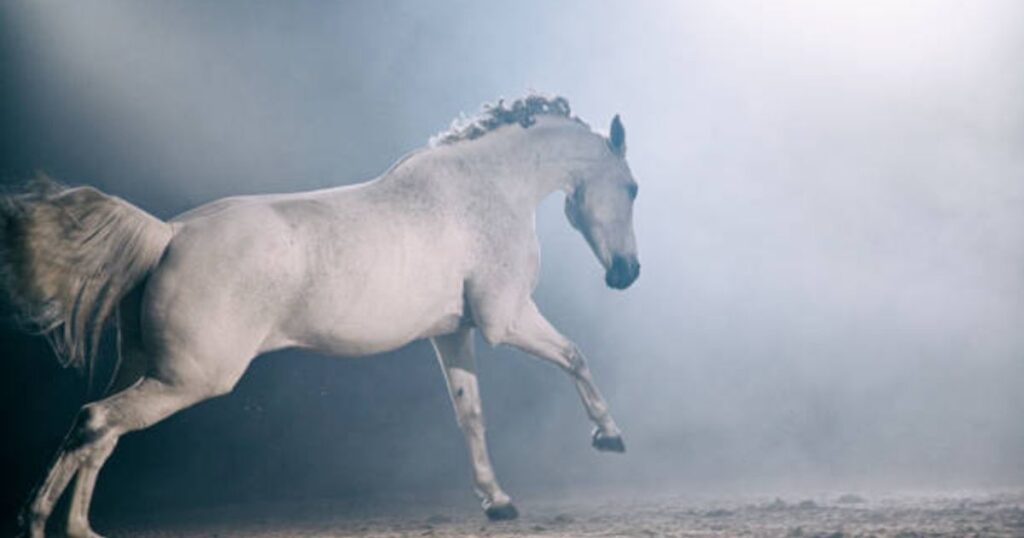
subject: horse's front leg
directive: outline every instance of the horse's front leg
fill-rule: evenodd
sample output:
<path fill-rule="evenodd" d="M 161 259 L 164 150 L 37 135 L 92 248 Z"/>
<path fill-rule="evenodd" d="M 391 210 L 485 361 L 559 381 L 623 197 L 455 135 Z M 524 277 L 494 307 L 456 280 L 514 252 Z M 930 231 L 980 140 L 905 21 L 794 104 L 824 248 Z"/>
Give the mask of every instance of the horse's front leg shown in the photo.
<path fill-rule="evenodd" d="M 539 311 L 535 303 L 531 299 L 524 307 L 517 319 L 512 323 L 501 342 L 508 344 L 555 364 L 572 377 L 587 414 L 597 427 L 593 434 L 592 443 L 595 448 L 602 451 L 625 452 L 625 447 L 620 430 L 611 416 L 608 405 L 596 386 L 584 356 L 575 344 L 553 327 Z"/>
<path fill-rule="evenodd" d="M 491 465 L 486 444 L 484 422 L 473 351 L 472 328 L 462 327 L 453 334 L 431 338 L 446 379 L 457 422 L 464 434 L 471 462 L 475 487 L 488 517 L 492 520 L 514 519 L 519 515 L 508 495 L 500 488 Z"/>

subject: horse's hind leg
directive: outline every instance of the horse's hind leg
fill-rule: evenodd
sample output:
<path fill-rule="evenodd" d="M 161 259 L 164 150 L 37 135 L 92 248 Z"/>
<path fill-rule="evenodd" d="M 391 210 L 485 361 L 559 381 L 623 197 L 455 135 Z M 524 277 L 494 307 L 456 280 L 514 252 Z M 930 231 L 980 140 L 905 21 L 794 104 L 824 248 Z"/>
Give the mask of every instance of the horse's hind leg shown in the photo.
<path fill-rule="evenodd" d="M 73 505 L 68 535 L 72 537 L 95 537 L 87 521 L 88 505 L 96 475 L 116 444 L 118 438 L 125 433 L 145 428 L 186 407 L 224 392 L 211 390 L 212 383 L 192 384 L 172 383 L 147 377 L 123 391 L 105 399 L 84 406 L 68 436 L 61 447 L 58 457 L 30 504 L 25 523 L 32 538 L 43 538 L 47 518 L 73 476 L 77 473 L 82 487 L 76 486 L 76 501 Z"/>
<path fill-rule="evenodd" d="M 465 326 L 452 334 L 431 338 L 443 370 L 458 423 L 463 432 L 470 457 L 476 491 L 481 496 L 486 514 L 492 520 L 514 519 L 519 514 L 507 495 L 500 487 L 491 465 L 486 444 L 482 407 L 479 391 L 472 345 L 472 330 Z"/>
<path fill-rule="evenodd" d="M 135 291 L 123 300 L 119 314 L 120 336 L 118 340 L 120 363 L 108 389 L 108 394 L 117 394 L 139 381 L 144 375 L 147 365 L 147 356 L 142 346 L 138 318 L 140 292 Z M 91 457 L 83 461 L 75 479 L 67 523 L 67 533 L 72 536 L 96 536 L 89 524 L 89 509 L 99 471 L 114 450 L 114 442 L 107 446 L 99 447 Z"/>
<path fill-rule="evenodd" d="M 73 433 L 69 433 L 68 437 L 62 445 L 54 462 L 50 467 L 42 483 L 33 493 L 32 500 L 26 508 L 26 513 L 22 515 L 22 523 L 31 538 L 44 538 L 47 519 L 57 501 L 78 469 L 76 458 L 70 456 L 69 452 L 66 448 Z"/>
<path fill-rule="evenodd" d="M 113 440 L 96 448 L 94 452 L 87 458 L 83 460 L 76 477 L 69 510 L 67 528 L 67 536 L 97 538 L 98 536 L 91 528 L 89 521 L 89 508 L 98 475 L 101 468 L 112 453 L 117 441 Z"/>

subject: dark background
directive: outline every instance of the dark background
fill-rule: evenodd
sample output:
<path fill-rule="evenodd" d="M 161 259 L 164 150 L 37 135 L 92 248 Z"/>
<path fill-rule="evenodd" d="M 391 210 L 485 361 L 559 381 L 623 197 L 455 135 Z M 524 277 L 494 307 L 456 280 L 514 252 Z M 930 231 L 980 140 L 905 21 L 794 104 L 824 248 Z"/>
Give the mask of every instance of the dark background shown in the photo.
<path fill-rule="evenodd" d="M 511 494 L 659 489 L 685 493 L 725 490 L 954 488 L 1019 486 L 1024 480 L 1024 167 L 1024 39 L 1022 10 L 1015 2 L 894 2 L 882 7 L 810 2 L 742 3 L 450 2 L 243 3 L 15 2 L 0 4 L 0 179 L 15 186 L 40 169 L 67 183 L 96 185 L 163 218 L 230 194 L 306 190 L 368 179 L 482 102 L 535 89 L 566 95 L 579 115 L 601 131 L 615 112 L 625 119 L 631 166 L 641 186 L 636 222 L 644 274 L 625 294 L 604 288 L 600 266 L 563 219 L 558 195 L 544 202 L 538 213 L 544 263 L 537 299 L 554 323 L 583 347 L 627 437 L 625 457 L 593 453 L 588 424 L 570 384 L 559 373 L 514 351 L 481 349 L 481 378 L 492 453 L 500 479 Z M 123 439 L 100 479 L 94 512 L 102 516 L 200 505 L 317 497 L 402 498 L 450 496 L 453 502 L 472 503 L 468 465 L 431 349 L 423 342 L 374 359 L 338 360 L 292 351 L 259 358 L 233 393 Z M 0 518 L 7 524 L 41 473 L 88 392 L 82 376 L 57 366 L 45 343 L 6 324 L 0 331 Z"/>

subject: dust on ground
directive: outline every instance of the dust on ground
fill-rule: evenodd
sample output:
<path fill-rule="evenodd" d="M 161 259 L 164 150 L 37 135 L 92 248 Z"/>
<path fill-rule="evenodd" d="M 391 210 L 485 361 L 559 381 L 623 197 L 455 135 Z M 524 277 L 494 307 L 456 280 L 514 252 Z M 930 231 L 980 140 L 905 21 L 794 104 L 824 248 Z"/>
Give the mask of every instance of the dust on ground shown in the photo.
<path fill-rule="evenodd" d="M 419 501 L 390 505 L 324 501 L 215 508 L 155 516 L 135 516 L 131 519 L 96 526 L 110 538 L 136 537 L 141 538 L 264 538 L 389 537 L 406 536 L 437 537 L 474 536 L 500 538 L 513 536 L 576 537 L 733 537 L 841 538 L 864 537 L 891 538 L 944 537 L 1024 537 L 1024 492 L 1002 492 L 977 495 L 907 495 L 873 496 L 851 493 L 812 497 L 778 497 L 699 499 L 675 497 L 568 500 L 563 499 L 529 500 L 519 503 L 520 519 L 506 522 L 488 522 L 476 506 L 443 504 Z"/>

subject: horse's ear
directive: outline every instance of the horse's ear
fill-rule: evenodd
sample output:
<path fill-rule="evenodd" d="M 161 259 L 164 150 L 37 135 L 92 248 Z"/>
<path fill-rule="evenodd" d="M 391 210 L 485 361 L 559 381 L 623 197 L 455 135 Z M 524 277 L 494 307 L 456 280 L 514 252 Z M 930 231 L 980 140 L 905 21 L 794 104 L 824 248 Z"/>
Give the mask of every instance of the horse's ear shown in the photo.
<path fill-rule="evenodd" d="M 626 148 L 625 141 L 625 131 L 618 114 L 616 114 L 612 120 L 610 129 L 609 140 L 609 146 L 616 155 L 624 156 Z"/>

